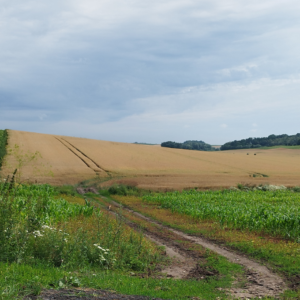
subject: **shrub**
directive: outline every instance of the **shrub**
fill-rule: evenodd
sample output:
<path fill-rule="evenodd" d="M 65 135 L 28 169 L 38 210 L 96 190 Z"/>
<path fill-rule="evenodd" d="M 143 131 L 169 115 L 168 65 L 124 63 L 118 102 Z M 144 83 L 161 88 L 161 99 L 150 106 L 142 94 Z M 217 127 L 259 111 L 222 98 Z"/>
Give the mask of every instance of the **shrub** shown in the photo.
<path fill-rule="evenodd" d="M 145 190 L 137 188 L 138 187 L 127 185 L 121 184 L 119 185 L 114 185 L 110 187 L 109 186 L 108 192 L 110 195 L 131 196 L 142 196 L 148 194 L 149 194 L 150 191 Z"/>
<path fill-rule="evenodd" d="M 64 186 L 60 186 L 54 187 L 54 191 L 55 190 L 57 194 L 72 196 L 75 196 L 76 194 L 74 187 L 71 185 L 62 185 Z"/>

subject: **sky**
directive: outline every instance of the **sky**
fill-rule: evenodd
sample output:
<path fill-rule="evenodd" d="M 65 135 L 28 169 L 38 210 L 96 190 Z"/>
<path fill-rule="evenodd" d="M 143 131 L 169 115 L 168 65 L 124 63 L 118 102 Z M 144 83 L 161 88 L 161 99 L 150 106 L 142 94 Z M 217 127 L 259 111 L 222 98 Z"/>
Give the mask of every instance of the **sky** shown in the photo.
<path fill-rule="evenodd" d="M 30 0 L 0 0 L 0 128 L 90 138 L 110 141 L 160 143 L 166 141 L 202 140 L 213 145 L 220 145 L 226 142 L 251 137 L 260 137 L 272 134 L 295 134 L 300 132 L 300 0 L 145 0 L 54 0 L 50 1 Z"/>

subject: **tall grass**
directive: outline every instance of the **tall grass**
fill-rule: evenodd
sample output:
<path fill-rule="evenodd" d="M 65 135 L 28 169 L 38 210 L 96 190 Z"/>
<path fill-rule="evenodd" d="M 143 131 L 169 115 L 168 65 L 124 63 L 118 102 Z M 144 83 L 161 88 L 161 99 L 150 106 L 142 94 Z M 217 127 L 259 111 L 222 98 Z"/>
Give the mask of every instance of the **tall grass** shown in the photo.
<path fill-rule="evenodd" d="M 249 191 L 245 192 L 233 191 L 218 191 L 200 192 L 193 190 L 188 191 L 178 192 L 172 192 L 163 194 L 147 195 L 142 198 L 146 201 L 158 203 L 164 208 L 170 209 L 174 212 L 188 215 L 193 217 L 197 220 L 209 220 L 220 223 L 222 227 L 234 228 L 266 233 L 272 236 L 278 236 L 300 242 L 300 195 L 291 191 Z"/>
<path fill-rule="evenodd" d="M 138 233 L 126 226 L 121 218 L 117 219 L 107 213 L 93 207 L 87 202 L 86 205 L 72 204 L 59 197 L 51 185 L 15 185 L 12 179 L 0 182 L 0 261 L 9 263 L 28 264 L 44 264 L 51 267 L 68 268 L 91 266 L 101 269 L 116 269 L 144 271 L 158 260 L 159 254 L 156 247 L 146 240 Z"/>
<path fill-rule="evenodd" d="M 7 130 L 0 130 L 0 170 L 1 168 L 4 156 L 6 155 L 6 149 L 7 139 L 8 137 Z"/>

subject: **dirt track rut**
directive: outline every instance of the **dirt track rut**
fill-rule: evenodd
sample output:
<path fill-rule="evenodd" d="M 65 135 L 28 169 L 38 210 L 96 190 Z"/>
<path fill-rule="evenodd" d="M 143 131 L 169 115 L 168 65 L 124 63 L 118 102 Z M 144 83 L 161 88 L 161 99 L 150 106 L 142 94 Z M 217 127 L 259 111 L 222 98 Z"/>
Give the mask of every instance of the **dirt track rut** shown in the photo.
<path fill-rule="evenodd" d="M 205 239 L 198 237 L 189 235 L 177 230 L 170 228 L 139 213 L 134 211 L 128 207 L 124 207 L 115 201 L 110 201 L 113 205 L 120 207 L 140 218 L 168 230 L 177 235 L 202 246 L 222 256 L 226 257 L 229 261 L 242 265 L 247 271 L 247 280 L 246 287 L 242 289 L 240 288 L 233 288 L 228 291 L 226 291 L 235 298 L 242 299 L 248 298 L 263 297 L 267 296 L 276 297 L 287 289 L 287 287 L 283 279 L 279 276 L 271 271 L 266 267 L 244 256 L 225 248 Z M 182 262 L 186 258 L 179 254 L 177 250 L 167 245 L 162 241 L 152 236 L 150 238 L 160 245 L 166 246 L 171 256 L 177 256 Z M 182 278 L 183 273 L 187 272 L 179 266 L 177 278 Z M 191 269 L 193 264 L 189 263 Z M 163 271 L 169 273 L 167 269 Z M 174 272 L 174 270 L 169 270 L 169 271 Z"/>
<path fill-rule="evenodd" d="M 81 151 L 67 141 L 65 139 L 56 137 L 56 139 L 60 142 L 69 150 L 75 155 L 89 168 L 93 170 L 96 174 L 96 175 L 107 176 L 107 171 L 104 170 L 90 158 Z"/>

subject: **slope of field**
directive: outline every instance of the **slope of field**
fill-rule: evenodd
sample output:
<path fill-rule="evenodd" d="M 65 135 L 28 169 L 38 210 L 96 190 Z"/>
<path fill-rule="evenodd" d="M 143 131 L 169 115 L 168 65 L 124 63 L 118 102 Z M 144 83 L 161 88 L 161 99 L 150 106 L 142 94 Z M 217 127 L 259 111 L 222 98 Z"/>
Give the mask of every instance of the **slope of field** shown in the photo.
<path fill-rule="evenodd" d="M 55 184 L 61 184 L 74 183 L 97 176 L 101 178 L 111 179 L 107 184 L 114 182 L 130 182 L 145 188 L 159 188 L 164 189 L 173 188 L 202 187 L 206 188 L 221 187 L 227 187 L 241 182 L 246 183 L 268 183 L 290 185 L 300 185 L 300 149 L 242 150 L 207 152 L 165 148 L 153 146 L 68 137 L 33 133 L 9 130 L 9 146 L 13 147 L 16 143 L 26 151 L 34 152 L 39 151 L 42 156 L 42 161 L 36 162 L 38 166 L 42 163 L 46 165 L 51 165 L 55 177 L 34 177 L 39 182 L 47 182 Z M 23 178 L 32 178 L 32 165 L 23 168 Z M 8 164 L 13 165 L 13 157 L 7 157 Z M 5 173 L 12 172 L 7 167 Z"/>
<path fill-rule="evenodd" d="M 37 151 L 41 152 L 42 159 L 38 160 L 35 164 L 30 164 L 24 167 L 22 171 L 22 180 L 35 180 L 38 182 L 47 182 L 56 184 L 65 183 L 74 183 L 84 179 L 88 179 L 94 176 L 95 172 L 86 166 L 84 162 L 80 158 L 75 155 L 54 136 L 49 135 L 25 132 L 9 130 L 8 147 L 12 148 L 16 145 L 19 145 L 23 151 L 23 156 L 27 153 L 33 153 Z M 16 163 L 14 157 L 7 157 L 7 166 L 2 168 L 5 175 L 12 173 Z M 53 173 L 53 176 L 46 176 L 36 175 L 33 169 L 36 165 L 40 169 L 41 173 L 47 173 L 50 169 Z M 41 166 L 43 163 L 44 167 Z"/>

